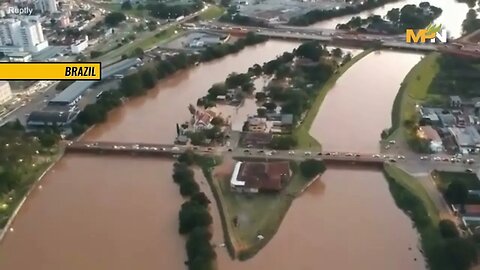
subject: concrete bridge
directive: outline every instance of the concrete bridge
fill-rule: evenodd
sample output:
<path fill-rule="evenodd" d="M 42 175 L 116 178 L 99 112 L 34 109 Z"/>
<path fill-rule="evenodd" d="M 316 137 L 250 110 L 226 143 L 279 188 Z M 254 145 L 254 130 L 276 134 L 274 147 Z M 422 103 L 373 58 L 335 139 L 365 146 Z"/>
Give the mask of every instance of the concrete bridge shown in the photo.
<path fill-rule="evenodd" d="M 70 153 L 112 154 L 119 155 L 140 156 L 173 157 L 186 151 L 191 150 L 198 154 L 209 155 L 209 154 L 224 155 L 229 155 L 237 159 L 256 159 L 279 160 L 297 160 L 299 161 L 312 158 L 323 160 L 327 163 L 358 164 L 376 164 L 380 165 L 386 162 L 394 162 L 401 161 L 402 157 L 389 156 L 377 154 L 334 152 L 314 152 L 307 150 L 286 150 L 282 151 L 259 149 L 242 148 L 208 147 L 202 147 L 166 144 L 129 143 L 115 142 L 70 142 L 66 145 L 65 152 Z"/>
<path fill-rule="evenodd" d="M 242 27 L 246 31 L 253 31 L 258 35 L 267 36 L 271 38 L 298 40 L 314 40 L 329 44 L 330 45 L 354 47 L 367 48 L 373 47 L 382 48 L 387 48 L 403 50 L 422 51 L 437 51 L 437 45 L 428 43 L 416 44 L 410 43 L 406 43 L 404 35 L 381 35 L 353 33 L 343 30 L 330 29 L 330 30 L 307 29 L 303 28 L 281 27 L 270 28 L 248 27 Z M 210 29 L 215 32 L 230 33 L 231 29 L 228 27 L 218 28 Z"/>

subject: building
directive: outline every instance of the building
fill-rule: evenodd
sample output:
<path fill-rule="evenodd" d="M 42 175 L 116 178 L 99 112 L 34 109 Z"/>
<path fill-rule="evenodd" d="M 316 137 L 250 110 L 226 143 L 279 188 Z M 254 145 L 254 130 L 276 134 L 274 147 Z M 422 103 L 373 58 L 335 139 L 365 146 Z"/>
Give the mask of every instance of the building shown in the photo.
<path fill-rule="evenodd" d="M 266 148 L 270 145 L 273 138 L 273 135 L 270 133 L 247 132 L 246 132 L 243 132 L 240 139 L 241 145 L 244 147 L 262 148 Z"/>
<path fill-rule="evenodd" d="M 70 24 L 70 18 L 68 12 L 57 12 L 53 14 L 52 15 L 53 19 L 54 19 L 59 27 L 64 28 L 68 27 Z"/>
<path fill-rule="evenodd" d="M 9 62 L 28 62 L 32 61 L 32 56 L 30 53 L 26 52 L 17 52 L 15 53 L 10 53 L 6 54 L 7 58 L 8 58 Z"/>
<path fill-rule="evenodd" d="M 58 11 L 58 6 L 56 0 L 36 0 L 35 3 L 35 8 L 41 12 L 42 13 L 53 13 Z"/>
<path fill-rule="evenodd" d="M 63 106 L 70 106 L 76 104 L 82 97 L 83 93 L 93 85 L 97 81 L 76 81 L 54 97 L 49 103 L 50 105 Z M 133 66 L 137 65 L 140 60 L 138 59 L 126 59 L 124 60 L 104 68 L 102 68 L 101 75 L 102 80 L 110 77 L 116 74 L 126 70 Z"/>
<path fill-rule="evenodd" d="M 239 192 L 255 193 L 262 192 L 277 192 L 281 190 L 284 184 L 290 180 L 291 172 L 288 161 L 280 161 L 276 162 L 237 162 L 234 168 L 234 171 L 231 178 L 230 183 L 232 190 Z"/>
<path fill-rule="evenodd" d="M 419 109 L 421 119 L 419 120 L 422 122 L 427 123 L 425 124 L 435 125 L 440 124 L 440 120 L 438 115 L 437 114 L 434 109 L 430 108 L 422 107 L 420 107 L 420 111 Z"/>
<path fill-rule="evenodd" d="M 461 153 L 466 154 L 473 152 L 478 152 L 480 149 L 480 135 L 476 129 L 471 126 L 463 128 L 453 127 L 449 128 L 450 133 L 452 134 L 459 149 Z"/>
<path fill-rule="evenodd" d="M 71 50 L 73 54 L 79 54 L 88 47 L 88 36 L 85 36 L 85 38 L 81 40 L 77 41 L 73 44 L 71 46 Z"/>
<path fill-rule="evenodd" d="M 13 97 L 9 82 L 7 81 L 0 81 L 0 105 L 1 105 L 8 101 Z"/>
<path fill-rule="evenodd" d="M 449 113 L 440 113 L 442 114 L 437 114 L 439 118 L 441 126 L 444 127 L 452 127 L 456 125 L 456 118 L 453 114 Z"/>
<path fill-rule="evenodd" d="M 21 19 L 22 20 L 9 18 L 10 19 L 0 19 L 0 52 L 8 53 L 13 52 L 21 52 L 25 51 L 32 52 L 38 52 L 48 47 L 48 43 L 43 34 L 43 30 L 38 17 L 34 16 L 26 16 Z"/>
<path fill-rule="evenodd" d="M 26 123 L 28 129 L 33 129 L 42 128 L 46 126 L 54 127 L 53 126 L 64 129 L 69 127 L 69 126 L 75 119 L 78 115 L 79 111 L 76 107 L 52 106 L 47 106 L 46 108 L 40 111 L 32 111 L 27 118 Z"/>
<path fill-rule="evenodd" d="M 211 123 L 212 119 L 216 116 L 216 112 L 212 109 L 214 108 L 210 108 L 206 110 L 196 110 L 193 116 L 193 124 L 194 130 L 198 130 L 209 129 L 213 127 Z"/>
<path fill-rule="evenodd" d="M 417 135 L 421 138 L 429 140 L 430 144 L 430 148 L 432 152 L 440 152 L 444 150 L 442 140 L 437 131 L 431 126 L 421 126 L 417 131 Z"/>
<path fill-rule="evenodd" d="M 458 108 L 462 106 L 462 101 L 460 97 L 458 96 L 451 96 L 450 95 L 449 100 L 450 107 L 454 108 Z"/>
<path fill-rule="evenodd" d="M 254 117 L 249 117 L 247 121 L 248 123 L 248 131 L 251 132 L 256 132 L 265 133 L 267 129 L 267 120 L 266 118 Z"/>

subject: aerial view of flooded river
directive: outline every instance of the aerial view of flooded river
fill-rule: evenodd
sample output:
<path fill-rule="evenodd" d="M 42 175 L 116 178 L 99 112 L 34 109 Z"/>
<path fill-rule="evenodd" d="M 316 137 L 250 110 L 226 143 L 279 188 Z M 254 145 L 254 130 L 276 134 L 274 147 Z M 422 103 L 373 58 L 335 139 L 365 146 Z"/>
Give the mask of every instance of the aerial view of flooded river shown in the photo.
<path fill-rule="evenodd" d="M 82 270 L 86 269 L 145 270 L 155 269 L 184 270 L 185 250 L 183 238 L 178 234 L 178 211 L 182 202 L 178 189 L 171 179 L 172 161 L 143 158 L 79 156 L 72 155 L 63 158 L 46 176 L 21 210 L 0 247 L 0 269 L 5 270 Z M 396 207 L 381 172 L 354 168 L 329 168 L 321 180 L 316 182 L 304 195 L 294 201 L 276 235 L 267 246 L 247 262 L 230 261 L 224 249 L 217 251 L 220 270 L 267 269 L 291 270 L 332 269 L 354 269 L 425 270 L 424 261 L 417 247 L 418 237 L 408 217 Z M 311 134 L 321 142 L 325 149 L 335 151 L 377 152 L 381 130 L 390 126 L 390 114 L 393 101 L 400 84 L 406 74 L 420 59 L 420 55 L 390 52 L 371 53 L 357 63 L 342 76 L 326 98 L 312 127 Z M 231 72 L 244 72 L 255 63 L 263 63 L 286 51 L 291 51 L 298 43 L 271 41 L 263 44 L 247 48 L 237 54 L 181 72 L 161 82 L 146 96 L 135 99 L 110 114 L 107 122 L 96 127 L 86 135 L 85 140 L 157 143 L 171 143 L 175 137 L 175 124 L 189 120 L 188 104 L 196 102 L 212 84 L 223 81 Z M 465 3 L 448 7 L 453 0 L 431 3 L 444 9 L 445 25 L 451 32 L 456 31 L 466 14 Z M 216 208 L 212 207 L 214 212 L 215 242 L 221 241 L 221 231 Z M 344 21 L 336 19 L 315 25 L 324 28 Z M 403 6 L 404 2 L 397 2 L 394 6 Z"/>

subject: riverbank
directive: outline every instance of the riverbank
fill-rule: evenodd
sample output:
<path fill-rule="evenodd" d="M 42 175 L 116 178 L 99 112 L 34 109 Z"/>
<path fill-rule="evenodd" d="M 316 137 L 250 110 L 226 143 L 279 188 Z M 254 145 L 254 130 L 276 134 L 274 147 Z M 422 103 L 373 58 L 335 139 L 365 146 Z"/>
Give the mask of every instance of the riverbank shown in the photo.
<path fill-rule="evenodd" d="M 434 203 L 426 191 L 418 181 L 407 173 L 391 164 L 386 164 L 384 168 L 385 177 L 389 185 L 390 191 L 398 207 L 404 211 L 411 219 L 419 234 L 421 239 L 421 248 L 431 270 L 451 270 L 456 269 L 454 264 L 450 259 L 445 249 L 445 239 L 442 238 L 438 226 L 440 219 L 438 211 Z"/>
<path fill-rule="evenodd" d="M 216 200 L 221 219 L 227 248 L 231 257 L 241 260 L 246 260 L 256 255 L 274 237 L 294 199 L 302 194 L 312 183 L 320 178 L 318 175 L 311 180 L 306 180 L 300 173 L 298 169 L 298 164 L 292 164 L 293 177 L 290 181 L 278 194 L 258 193 L 253 194 L 243 193 L 242 194 L 232 191 L 229 182 L 233 168 L 234 160 L 224 160 L 223 164 L 213 170 L 204 170 L 206 176 Z"/>
<path fill-rule="evenodd" d="M 321 148 L 321 143 L 320 143 L 310 135 L 310 129 L 323 101 L 325 98 L 329 90 L 334 86 L 336 81 L 352 66 L 361 59 L 373 51 L 373 49 L 368 50 L 364 51 L 352 58 L 351 60 L 341 67 L 338 70 L 321 88 L 314 102 L 300 125 L 295 129 L 294 134 L 298 141 L 298 148 Z"/>
<path fill-rule="evenodd" d="M 1 244 L 5 237 L 8 232 L 11 225 L 27 200 L 32 192 L 38 185 L 44 177 L 55 165 L 63 156 L 65 152 L 61 151 L 52 157 L 53 159 L 52 161 L 41 165 L 43 166 L 39 166 L 38 170 L 36 173 L 38 176 L 32 178 L 35 179 L 29 187 L 27 192 L 23 195 L 18 203 L 15 207 L 13 211 L 5 225 L 0 230 L 0 242 Z"/>

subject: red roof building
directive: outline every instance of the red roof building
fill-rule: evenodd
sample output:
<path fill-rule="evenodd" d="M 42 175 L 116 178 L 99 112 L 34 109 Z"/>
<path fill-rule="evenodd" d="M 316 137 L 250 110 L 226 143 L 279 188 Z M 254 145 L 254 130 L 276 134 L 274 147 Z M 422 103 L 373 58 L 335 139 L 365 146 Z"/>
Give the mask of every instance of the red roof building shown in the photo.
<path fill-rule="evenodd" d="M 233 175 L 232 174 L 231 185 L 232 189 L 242 192 L 248 192 L 255 193 L 261 191 L 280 191 L 285 183 L 291 178 L 291 172 L 288 161 L 280 161 L 278 162 L 238 162 L 235 167 Z"/>

